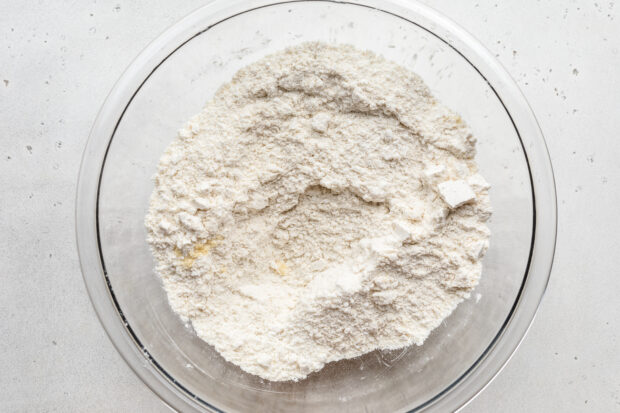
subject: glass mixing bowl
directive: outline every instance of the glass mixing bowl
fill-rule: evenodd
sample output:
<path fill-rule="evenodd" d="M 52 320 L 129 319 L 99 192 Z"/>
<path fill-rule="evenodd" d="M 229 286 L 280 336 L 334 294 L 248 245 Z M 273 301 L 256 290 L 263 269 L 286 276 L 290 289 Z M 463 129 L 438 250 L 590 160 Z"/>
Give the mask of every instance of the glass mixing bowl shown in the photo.
<path fill-rule="evenodd" d="M 556 231 L 556 201 L 552 170 L 541 131 L 526 101 L 505 70 L 476 40 L 449 20 L 428 8 L 409 1 L 251 1 L 214 1 L 174 25 L 141 53 L 118 81 L 103 106 L 94 125 L 82 160 L 76 205 L 77 239 L 84 278 L 96 312 L 116 348 L 139 377 L 170 406 L 180 411 L 378 411 L 457 410 L 488 384 L 510 357 L 528 329 L 547 284 L 553 257 Z M 143 223 L 158 159 L 184 122 L 199 111 L 220 85 L 230 79 L 235 71 L 267 54 L 309 40 L 349 44 L 379 53 L 418 73 L 442 102 L 460 114 L 471 127 L 478 140 L 477 157 L 481 172 L 492 185 L 491 196 L 494 214 L 489 224 L 492 235 L 480 285 L 429 338 L 423 346 L 394 351 L 376 351 L 356 359 L 332 363 L 303 381 L 278 383 L 259 379 L 226 362 L 211 347 L 196 337 L 171 310 L 154 269 Z"/>

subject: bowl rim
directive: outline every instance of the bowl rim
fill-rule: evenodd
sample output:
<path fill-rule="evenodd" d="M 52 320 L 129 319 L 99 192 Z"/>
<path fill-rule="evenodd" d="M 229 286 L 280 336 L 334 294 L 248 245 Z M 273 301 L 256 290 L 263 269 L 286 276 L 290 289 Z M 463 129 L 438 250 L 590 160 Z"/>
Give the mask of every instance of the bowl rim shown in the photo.
<path fill-rule="evenodd" d="M 508 73 L 488 50 L 471 35 L 455 23 L 435 10 L 416 1 L 390 0 L 290 0 L 286 1 L 264 0 L 215 0 L 196 10 L 170 27 L 140 53 L 123 73 L 110 92 L 99 112 L 91 130 L 82 158 L 78 179 L 75 208 L 77 248 L 84 281 L 94 309 L 109 338 L 124 360 L 142 381 L 168 406 L 178 411 L 223 411 L 207 401 L 200 399 L 176 380 L 152 357 L 131 328 L 117 302 L 105 269 L 98 236 L 98 206 L 99 188 L 106 156 L 117 127 L 125 111 L 140 88 L 165 59 L 192 39 L 217 24 L 237 15 L 261 8 L 290 3 L 315 2 L 342 4 L 371 8 L 405 20 L 421 28 L 441 40 L 468 61 L 488 84 L 505 108 L 519 137 L 528 166 L 533 200 L 533 221 L 532 244 L 523 282 L 516 300 L 507 318 L 492 342 L 471 367 L 442 391 L 421 405 L 413 407 L 409 411 L 455 411 L 466 405 L 492 381 L 511 358 L 528 331 L 549 281 L 555 249 L 557 228 L 557 203 L 553 170 L 544 138 L 533 112 L 523 94 Z"/>

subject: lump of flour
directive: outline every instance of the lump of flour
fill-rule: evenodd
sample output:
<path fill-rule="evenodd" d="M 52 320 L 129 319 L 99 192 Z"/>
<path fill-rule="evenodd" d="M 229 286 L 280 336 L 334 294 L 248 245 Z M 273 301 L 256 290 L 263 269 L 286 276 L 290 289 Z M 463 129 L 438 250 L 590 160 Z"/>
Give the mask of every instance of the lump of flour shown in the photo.
<path fill-rule="evenodd" d="M 253 374 L 272 381 L 300 380 L 332 361 L 359 356 L 376 349 L 395 349 L 421 343 L 477 285 L 481 272 L 481 260 L 488 247 L 489 230 L 485 224 L 490 215 L 488 184 L 476 171 L 474 138 L 460 117 L 439 103 L 417 75 L 379 56 L 347 46 L 306 43 L 266 57 L 238 71 L 230 82 L 222 86 L 205 108 L 181 129 L 160 160 L 146 222 L 148 237 L 171 308 L 228 361 Z"/>

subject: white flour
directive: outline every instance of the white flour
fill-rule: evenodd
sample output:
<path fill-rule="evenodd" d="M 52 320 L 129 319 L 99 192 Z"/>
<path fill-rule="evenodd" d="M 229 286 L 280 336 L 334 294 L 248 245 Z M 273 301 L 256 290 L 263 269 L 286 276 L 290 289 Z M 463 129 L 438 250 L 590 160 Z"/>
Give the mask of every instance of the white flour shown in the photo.
<path fill-rule="evenodd" d="M 442 322 L 479 282 L 482 257 L 488 247 L 489 230 L 484 223 L 490 216 L 488 185 L 476 172 L 474 139 L 461 118 L 436 101 L 418 76 L 381 57 L 346 46 L 307 43 L 267 57 L 240 70 L 182 130 L 160 160 L 146 223 L 154 257 L 173 310 L 191 323 L 197 334 L 228 360 L 248 372 L 273 381 L 300 380 L 331 361 L 358 356 L 376 349 L 394 349 L 424 342 L 430 332 Z"/>

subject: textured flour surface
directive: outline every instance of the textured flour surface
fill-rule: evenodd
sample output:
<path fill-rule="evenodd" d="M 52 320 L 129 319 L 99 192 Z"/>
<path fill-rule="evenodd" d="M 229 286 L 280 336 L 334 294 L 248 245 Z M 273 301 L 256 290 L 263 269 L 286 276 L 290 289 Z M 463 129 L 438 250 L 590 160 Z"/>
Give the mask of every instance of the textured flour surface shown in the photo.
<path fill-rule="evenodd" d="M 424 342 L 430 332 L 442 322 L 479 282 L 482 257 L 488 247 L 489 232 L 485 222 L 490 216 L 488 185 L 476 171 L 474 138 L 460 117 L 437 102 L 419 77 L 382 57 L 347 46 L 307 43 L 267 57 L 240 70 L 228 84 L 223 85 L 201 113 L 190 120 L 161 158 L 146 222 L 151 245 L 172 309 L 191 323 L 197 334 L 228 360 L 248 372 L 273 381 L 301 379 L 332 361 L 359 356 L 375 349 L 394 349 Z"/>

